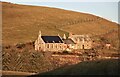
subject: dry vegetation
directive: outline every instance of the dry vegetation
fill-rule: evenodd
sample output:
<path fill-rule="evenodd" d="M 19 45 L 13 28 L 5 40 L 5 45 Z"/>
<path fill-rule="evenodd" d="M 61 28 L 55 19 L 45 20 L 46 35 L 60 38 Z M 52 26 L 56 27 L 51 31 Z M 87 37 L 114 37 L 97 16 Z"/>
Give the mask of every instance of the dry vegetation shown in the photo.
<path fill-rule="evenodd" d="M 2 13 L 3 19 L 3 27 L 2 25 L 3 33 L 2 31 L 3 36 L 2 41 L 3 39 L 3 51 L 2 55 L 3 59 L 3 70 L 8 71 L 8 70 L 13 71 L 33 72 L 45 72 L 56 68 L 59 66 L 55 66 L 54 59 L 52 63 L 51 62 L 49 56 L 52 54 L 48 53 L 47 56 L 41 52 L 35 52 L 34 49 L 34 42 L 32 41 L 36 40 L 38 33 L 39 30 L 41 30 L 43 35 L 57 35 L 58 33 L 62 36 L 64 33 L 68 34 L 68 32 L 71 32 L 75 34 L 89 34 L 95 36 L 93 38 L 96 43 L 105 44 L 105 42 L 110 42 L 113 48 L 112 50 L 100 49 L 103 47 L 101 46 L 96 49 L 96 51 L 97 51 L 109 53 L 117 53 L 119 41 L 118 38 L 118 26 L 117 24 L 104 19 L 93 15 L 82 13 L 64 10 L 63 9 L 51 8 L 45 7 L 39 6 L 41 7 L 35 6 L 30 6 L 14 4 L 2 2 L 2 9 L 3 15 Z M 88 52 L 87 55 L 89 55 Z"/>
<path fill-rule="evenodd" d="M 36 74 L 34 73 L 23 72 L 13 71 L 0 71 L 2 74 L 2 76 L 5 75 L 3 76 L 8 75 L 6 77 L 10 75 L 17 75 L 15 76 L 20 75 L 22 76 L 23 74 L 24 76 Z"/>
<path fill-rule="evenodd" d="M 20 43 L 21 44 L 17 44 L 14 46 L 5 46 L 3 47 L 2 58 L 2 62 L 3 70 L 6 71 L 17 71 L 33 73 L 42 73 L 48 71 L 53 70 L 59 67 L 62 67 L 75 64 L 80 62 L 83 61 L 97 60 L 101 59 L 105 59 L 105 57 L 116 57 L 120 56 L 120 54 L 117 54 L 117 51 L 112 49 L 110 50 L 108 50 L 103 47 L 103 49 L 100 48 L 103 46 L 100 46 L 100 47 L 96 49 L 86 50 L 76 50 L 72 52 L 74 53 L 69 53 L 69 54 L 66 52 L 62 53 L 58 53 L 44 52 L 44 53 L 40 51 L 41 52 L 37 52 L 34 50 L 34 46 L 33 44 L 35 43 L 31 42 L 33 43 L 28 43 L 24 44 Z M 75 52 L 80 52 L 78 53 Z"/>
<path fill-rule="evenodd" d="M 33 50 L 28 49 L 30 50 L 26 49 L 28 48 L 24 49 L 14 48 L 12 49 L 7 49 L 3 50 L 2 57 L 3 57 L 2 60 L 3 70 L 6 71 L 15 71 L 28 72 L 32 73 L 43 72 L 47 71 L 53 68 L 54 68 L 52 64 L 50 62 L 49 58 L 44 54 L 40 52 L 36 52 Z"/>
<path fill-rule="evenodd" d="M 35 40 L 37 37 L 39 29 L 40 30 L 41 30 L 43 35 L 56 35 L 59 33 L 62 37 L 63 33 L 69 34 L 67 33 L 70 32 L 71 32 L 75 34 L 93 34 L 98 35 L 106 33 L 113 30 L 117 30 L 117 24 L 104 19 L 97 16 L 96 16 L 89 14 L 82 13 L 71 11 L 69 11 L 61 9 L 45 7 L 39 6 L 41 7 L 35 6 L 30 6 L 22 5 L 7 3 L 3 2 L 2 5 L 2 9 L 3 15 L 2 13 L 3 19 L 3 33 L 2 31 L 3 37 L 3 44 L 13 44 L 23 42 L 21 43 L 27 42 L 31 40 Z"/>

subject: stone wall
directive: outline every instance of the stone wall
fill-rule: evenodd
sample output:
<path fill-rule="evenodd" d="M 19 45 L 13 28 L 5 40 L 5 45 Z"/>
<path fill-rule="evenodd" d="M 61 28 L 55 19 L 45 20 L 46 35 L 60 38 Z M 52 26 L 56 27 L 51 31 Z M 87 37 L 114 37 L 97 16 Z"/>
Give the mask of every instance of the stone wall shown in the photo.
<path fill-rule="evenodd" d="M 41 50 L 46 51 L 52 51 L 52 52 L 56 51 L 60 52 L 64 51 L 67 47 L 66 44 L 62 43 L 44 43 L 46 44 L 42 44 L 38 45 L 41 46 Z"/>

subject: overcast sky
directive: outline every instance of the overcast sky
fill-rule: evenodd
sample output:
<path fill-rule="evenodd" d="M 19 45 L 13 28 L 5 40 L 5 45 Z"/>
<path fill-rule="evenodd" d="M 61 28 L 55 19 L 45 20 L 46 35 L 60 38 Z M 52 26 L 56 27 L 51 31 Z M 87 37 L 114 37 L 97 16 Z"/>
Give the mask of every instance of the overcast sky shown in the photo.
<path fill-rule="evenodd" d="M 87 0 L 82 1 L 84 0 L 70 0 L 72 1 L 68 0 L 2 0 L 0 1 L 4 1 L 11 2 L 21 4 L 30 5 L 45 6 L 58 8 L 62 8 L 63 9 L 76 11 L 81 12 L 93 14 L 107 19 L 115 22 L 118 22 L 118 1 L 120 0 L 106 0 L 108 1 L 102 0 L 91 0 L 93 1 Z"/>

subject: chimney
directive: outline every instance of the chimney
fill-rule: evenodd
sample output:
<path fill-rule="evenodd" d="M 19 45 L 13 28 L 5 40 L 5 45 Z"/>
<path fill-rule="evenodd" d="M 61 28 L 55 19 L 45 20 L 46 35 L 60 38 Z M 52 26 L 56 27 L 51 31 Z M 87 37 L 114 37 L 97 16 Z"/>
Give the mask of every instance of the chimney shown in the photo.
<path fill-rule="evenodd" d="M 41 36 L 41 31 L 39 31 L 38 35 L 38 39 L 37 40 L 39 44 Z"/>
<path fill-rule="evenodd" d="M 70 31 L 69 36 L 70 37 L 72 37 L 72 33 Z"/>
<path fill-rule="evenodd" d="M 84 39 L 83 37 L 82 42 L 85 43 L 85 38 Z"/>
<path fill-rule="evenodd" d="M 80 39 L 78 37 L 77 39 L 77 43 L 80 43 Z"/>
<path fill-rule="evenodd" d="M 58 36 L 60 36 L 59 33 Z"/>
<path fill-rule="evenodd" d="M 39 37 L 41 37 L 41 31 L 39 31 Z"/>
<path fill-rule="evenodd" d="M 64 33 L 63 38 L 64 39 L 66 39 L 66 35 Z"/>

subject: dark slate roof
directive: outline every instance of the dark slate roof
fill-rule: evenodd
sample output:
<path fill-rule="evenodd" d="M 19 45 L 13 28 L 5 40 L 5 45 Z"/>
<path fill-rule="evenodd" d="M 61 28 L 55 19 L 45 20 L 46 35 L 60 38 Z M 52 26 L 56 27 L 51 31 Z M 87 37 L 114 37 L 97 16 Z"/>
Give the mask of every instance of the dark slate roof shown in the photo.
<path fill-rule="evenodd" d="M 41 37 L 45 43 L 63 43 L 63 42 L 59 36 L 41 36 Z"/>
<path fill-rule="evenodd" d="M 63 40 L 65 44 L 75 44 L 73 40 L 69 39 L 65 39 Z"/>

